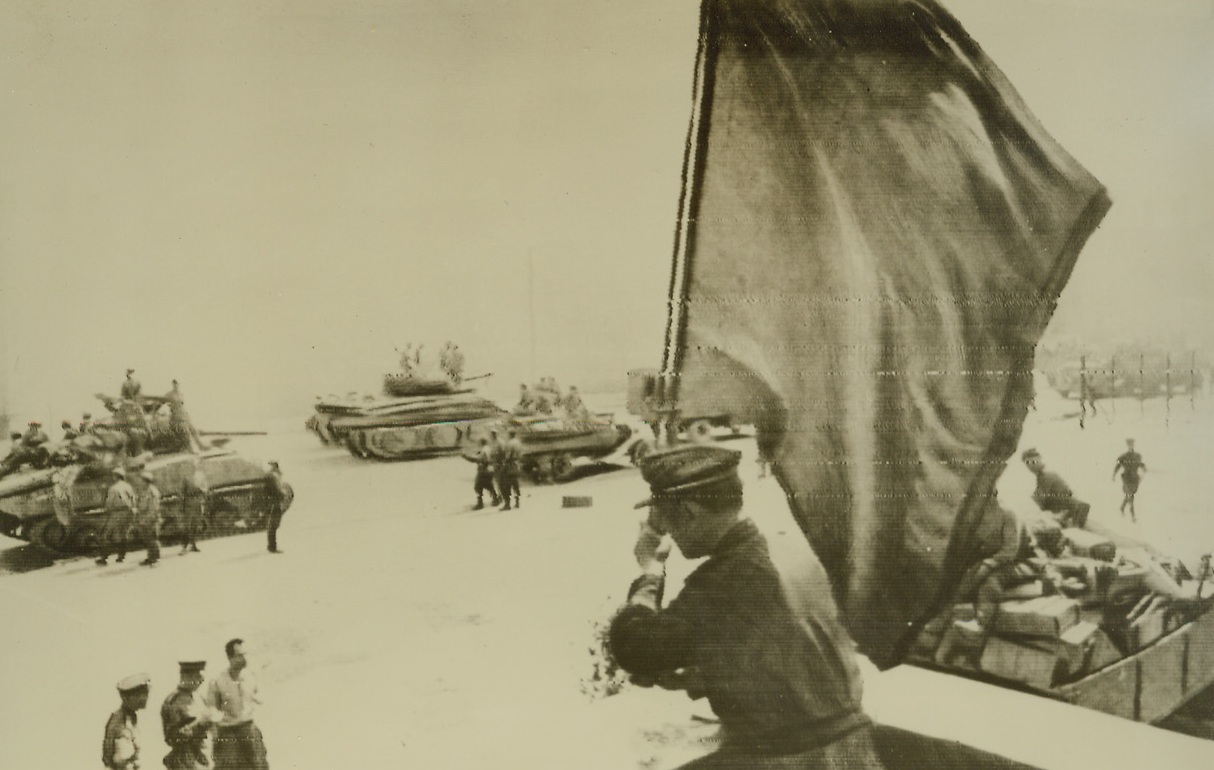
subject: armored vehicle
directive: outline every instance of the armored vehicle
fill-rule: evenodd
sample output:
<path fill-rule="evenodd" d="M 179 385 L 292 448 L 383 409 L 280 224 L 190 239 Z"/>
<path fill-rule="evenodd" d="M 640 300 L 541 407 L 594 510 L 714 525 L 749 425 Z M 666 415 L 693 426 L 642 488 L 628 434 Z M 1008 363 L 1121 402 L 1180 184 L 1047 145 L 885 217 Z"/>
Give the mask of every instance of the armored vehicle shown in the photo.
<path fill-rule="evenodd" d="M 258 463 L 220 446 L 205 447 L 198 443 L 191 425 L 173 425 L 155 415 L 165 400 L 154 397 L 141 398 L 139 403 L 103 398 L 114 417 L 101 421 L 75 440 L 45 443 L 37 454 L 17 462 L 12 471 L 0 479 L 0 533 L 31 542 L 56 555 L 94 551 L 109 515 L 104 507 L 107 489 L 114 479 L 113 470 L 121 465 L 132 479 L 137 471 L 148 470 L 162 494 L 162 540 L 174 540 L 181 530 L 182 497 L 186 482 L 194 476 L 196 464 L 208 481 L 202 537 L 253 530 L 264 526 L 271 505 L 269 473 Z M 145 432 L 126 430 L 126 420 L 136 420 L 142 413 Z"/>
<path fill-rule="evenodd" d="M 475 395 L 471 389 L 457 387 L 450 379 L 401 373 L 385 375 L 384 396 L 350 394 L 344 397 L 319 400 L 306 426 L 325 443 L 342 443 L 355 457 L 386 460 L 400 460 L 458 451 L 473 428 L 501 417 L 505 412 L 488 399 Z"/>
<path fill-rule="evenodd" d="M 628 426 L 615 423 L 609 414 L 600 414 L 582 418 L 565 417 L 552 415 L 514 416 L 500 420 L 479 424 L 470 431 L 465 441 L 464 455 L 471 458 L 478 447 L 480 438 L 487 438 L 491 429 L 496 429 L 503 441 L 508 430 L 514 430 L 523 447 L 521 473 L 535 483 L 542 484 L 567 481 L 572 477 L 575 460 L 581 458 L 601 458 L 613 453 L 631 437 L 633 431 Z"/>

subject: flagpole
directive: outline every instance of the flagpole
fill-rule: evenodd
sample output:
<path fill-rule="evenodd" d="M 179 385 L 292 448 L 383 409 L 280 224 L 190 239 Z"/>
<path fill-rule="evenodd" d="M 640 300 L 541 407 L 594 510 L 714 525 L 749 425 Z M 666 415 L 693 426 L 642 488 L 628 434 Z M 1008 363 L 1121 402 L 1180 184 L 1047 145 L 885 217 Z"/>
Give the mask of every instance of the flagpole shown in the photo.
<path fill-rule="evenodd" d="M 673 435 L 672 426 L 678 398 L 678 380 L 684 352 L 687 320 L 686 307 L 690 277 L 690 256 L 694 241 L 693 227 L 697 211 L 706 143 L 711 84 L 709 1 L 702 0 L 699 33 L 693 84 L 692 112 L 686 136 L 670 283 L 668 293 L 668 312 L 661 373 L 658 384 L 658 401 L 666 415 L 667 438 Z"/>

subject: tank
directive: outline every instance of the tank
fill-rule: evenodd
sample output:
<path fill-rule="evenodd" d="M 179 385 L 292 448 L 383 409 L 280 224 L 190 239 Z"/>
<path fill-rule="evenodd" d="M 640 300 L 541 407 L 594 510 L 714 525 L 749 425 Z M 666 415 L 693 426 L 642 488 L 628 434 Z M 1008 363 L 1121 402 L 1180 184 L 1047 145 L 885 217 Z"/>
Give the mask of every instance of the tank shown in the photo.
<path fill-rule="evenodd" d="M 521 473 L 535 483 L 542 484 L 567 481 L 572 478 L 575 460 L 583 458 L 595 459 L 605 457 L 615 452 L 632 436 L 632 428 L 615 422 L 610 414 L 599 414 L 576 418 L 550 415 L 515 416 L 476 425 L 466 437 L 463 455 L 471 459 L 475 456 L 481 438 L 488 438 L 490 430 L 496 429 L 504 441 L 508 430 L 514 430 L 523 447 Z"/>
<path fill-rule="evenodd" d="M 401 373 L 385 375 L 383 396 L 350 394 L 343 398 L 332 398 L 319 400 L 306 424 L 325 444 L 343 444 L 354 456 L 366 459 L 403 460 L 459 451 L 472 430 L 501 418 L 506 413 L 490 400 L 477 395 L 469 388 L 458 387 L 448 378 Z"/>
<path fill-rule="evenodd" d="M 113 469 L 122 465 L 136 490 L 140 470 L 149 471 L 162 494 L 162 541 L 172 541 L 181 534 L 182 493 L 187 479 L 193 477 L 195 462 L 199 463 L 209 488 L 200 538 L 245 532 L 264 527 L 272 502 L 270 473 L 260 464 L 222 446 L 204 447 L 193 441 L 188 425 L 183 431 L 150 421 L 147 436 L 129 437 L 120 428 L 124 413 L 129 418 L 134 404 L 113 399 L 106 402 L 114 416 L 97 424 L 92 431 L 75 440 L 45 443 L 37 454 L 0 478 L 0 531 L 9 537 L 31 542 L 54 555 L 94 552 L 109 515 L 104 507 L 107 489 L 114 480 Z M 161 398 L 143 398 L 144 415 L 164 405 Z M 144 451 L 133 455 L 127 448 L 134 442 Z"/>

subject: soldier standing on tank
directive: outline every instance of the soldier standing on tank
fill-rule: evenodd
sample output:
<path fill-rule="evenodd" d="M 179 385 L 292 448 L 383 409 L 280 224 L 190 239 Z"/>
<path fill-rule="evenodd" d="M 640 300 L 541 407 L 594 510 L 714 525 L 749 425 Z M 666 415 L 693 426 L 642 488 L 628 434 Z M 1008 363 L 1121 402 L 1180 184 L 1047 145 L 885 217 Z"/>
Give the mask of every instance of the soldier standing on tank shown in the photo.
<path fill-rule="evenodd" d="M 474 485 L 474 489 L 477 499 L 473 510 L 480 510 L 484 508 L 483 499 L 484 492 L 488 491 L 491 496 L 493 506 L 498 506 L 501 501 L 494 482 L 493 452 L 486 438 L 482 437 L 479 441 L 479 448 L 473 458 L 466 458 L 476 463 L 477 468 Z"/>
<path fill-rule="evenodd" d="M 179 663 L 180 679 L 177 689 L 164 701 L 160 711 L 165 741 L 171 750 L 162 762 L 170 770 L 205 770 L 211 766 L 204 750 L 204 744 L 211 721 L 205 716 L 200 717 L 195 694 L 204 681 L 203 672 L 206 661 L 183 661 Z"/>
<path fill-rule="evenodd" d="M 182 501 L 182 555 L 190 551 L 199 552 L 196 542 L 197 535 L 201 533 L 206 517 L 206 508 L 209 489 L 209 483 L 199 460 L 195 457 L 192 472 L 183 478 L 181 497 Z"/>
<path fill-rule="evenodd" d="M 117 685 L 122 702 L 118 710 L 111 714 L 106 724 L 102 749 L 102 760 L 105 767 L 111 770 L 137 770 L 140 766 L 138 719 L 138 712 L 146 707 L 150 688 L 150 676 L 141 673 L 124 678 Z"/>
<path fill-rule="evenodd" d="M 268 485 L 268 493 L 270 497 L 270 509 L 267 527 L 267 548 L 270 553 L 283 553 L 277 546 L 277 534 L 283 515 L 293 500 L 293 491 L 283 478 L 279 465 L 276 461 L 271 461 L 269 465 L 270 469 Z"/>
<path fill-rule="evenodd" d="M 587 419 L 590 413 L 582 400 L 576 386 L 571 386 L 564 403 L 564 407 L 568 417 L 571 419 Z"/>
<path fill-rule="evenodd" d="M 80 433 L 74 428 L 69 420 L 63 420 L 61 423 L 61 428 L 63 431 L 63 441 L 71 441 L 79 437 Z"/>
<path fill-rule="evenodd" d="M 144 566 L 156 565 L 160 557 L 159 537 L 161 524 L 161 492 L 154 482 L 154 478 L 151 472 L 145 470 L 139 475 L 142 482 L 136 501 L 139 524 L 138 528 L 147 552 L 146 558 L 140 563 Z"/>
<path fill-rule="evenodd" d="M 184 405 L 184 401 L 180 390 L 178 381 L 174 379 L 171 383 L 171 390 L 164 396 L 170 409 L 170 424 L 181 451 L 189 451 L 191 437 L 203 450 L 209 447 L 204 441 L 193 424 Z"/>
<path fill-rule="evenodd" d="M 111 470 L 116 479 L 107 490 L 105 505 L 106 522 L 100 536 L 99 551 L 96 563 L 101 566 L 105 566 L 111 553 L 117 553 L 116 562 L 121 563 L 125 559 L 127 543 L 134 520 L 136 505 L 134 490 L 126 480 L 126 471 L 121 465 Z"/>
<path fill-rule="evenodd" d="M 84 412 L 78 427 L 78 432 L 82 435 L 88 433 L 90 433 L 93 426 L 91 413 L 88 412 Z"/>
<path fill-rule="evenodd" d="M 120 388 L 120 394 L 121 398 L 135 402 L 139 401 L 141 394 L 141 383 L 133 377 L 135 370 L 128 368 L 126 371 L 126 378 L 123 382 Z"/>
<path fill-rule="evenodd" d="M 514 508 L 521 508 L 520 497 L 519 476 L 522 457 L 522 444 L 516 436 L 516 431 L 512 429 L 508 431 L 508 439 L 502 448 L 500 464 L 498 468 L 498 482 L 499 492 L 504 502 L 503 510 L 511 510 L 511 494 L 514 496 Z"/>

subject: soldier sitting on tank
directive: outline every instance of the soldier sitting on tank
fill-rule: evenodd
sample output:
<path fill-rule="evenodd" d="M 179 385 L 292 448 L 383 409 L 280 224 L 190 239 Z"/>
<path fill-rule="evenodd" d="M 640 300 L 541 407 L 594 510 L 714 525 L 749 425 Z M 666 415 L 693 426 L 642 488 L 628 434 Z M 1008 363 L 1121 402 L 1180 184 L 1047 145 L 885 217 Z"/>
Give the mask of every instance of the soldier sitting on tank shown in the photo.
<path fill-rule="evenodd" d="M 535 414 L 536 410 L 536 401 L 526 383 L 520 385 L 520 396 L 518 404 L 513 408 L 513 414 L 520 416 L 525 416 Z"/>
<path fill-rule="evenodd" d="M 0 460 L 0 478 L 11 473 L 16 471 L 20 466 L 26 462 L 23 458 L 25 457 L 25 453 L 21 443 L 22 433 L 13 431 L 10 435 L 10 450 L 7 456 L 2 460 Z"/>
<path fill-rule="evenodd" d="M 535 395 L 534 413 L 541 415 L 552 415 L 555 411 L 551 400 L 546 392 L 540 391 Z"/>
<path fill-rule="evenodd" d="M 567 416 L 571 419 L 589 419 L 589 412 L 575 386 L 571 386 L 568 395 L 564 401 L 563 406 Z"/>

